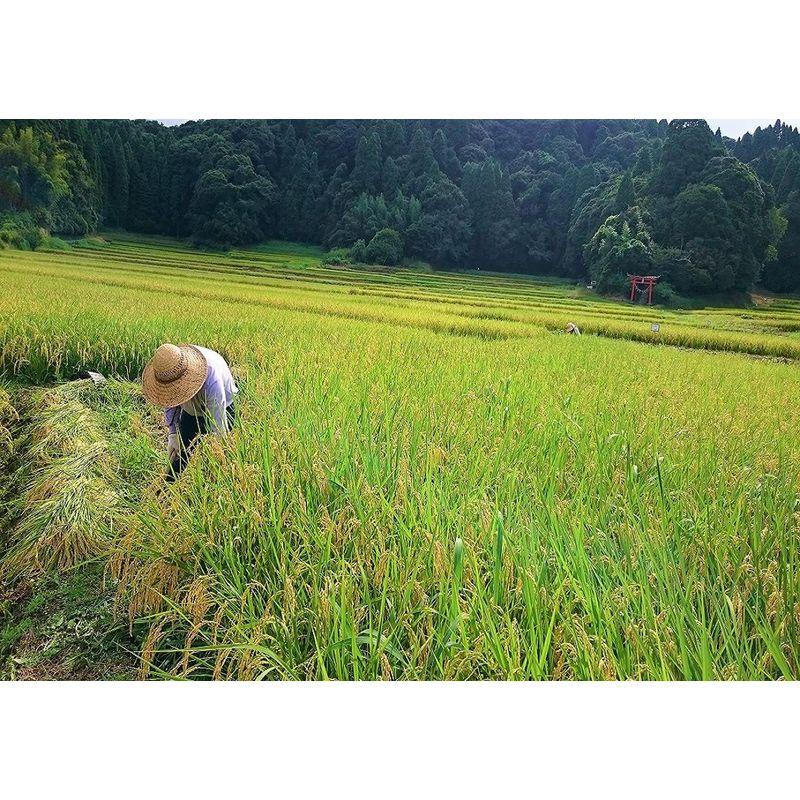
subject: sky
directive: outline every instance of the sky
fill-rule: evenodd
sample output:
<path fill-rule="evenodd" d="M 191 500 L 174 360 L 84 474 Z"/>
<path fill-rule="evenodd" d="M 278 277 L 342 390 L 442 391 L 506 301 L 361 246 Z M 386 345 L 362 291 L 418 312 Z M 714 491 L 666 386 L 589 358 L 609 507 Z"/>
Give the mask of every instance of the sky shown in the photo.
<path fill-rule="evenodd" d="M 723 135 L 736 139 L 743 135 L 746 132 L 752 132 L 758 127 L 764 127 L 772 124 L 779 118 L 785 123 L 795 127 L 800 127 L 800 119 L 784 119 L 783 117 L 776 117 L 772 119 L 706 119 L 713 132 L 720 126 Z"/>
<path fill-rule="evenodd" d="M 759 126 L 764 127 L 768 125 L 772 125 L 777 117 L 769 119 L 706 119 L 713 132 L 720 126 L 723 135 L 736 139 L 743 135 L 746 132 L 752 132 Z M 188 120 L 185 119 L 159 119 L 158 121 L 167 126 L 178 125 Z M 796 127 L 800 127 L 800 119 L 780 119 L 784 122 Z"/>

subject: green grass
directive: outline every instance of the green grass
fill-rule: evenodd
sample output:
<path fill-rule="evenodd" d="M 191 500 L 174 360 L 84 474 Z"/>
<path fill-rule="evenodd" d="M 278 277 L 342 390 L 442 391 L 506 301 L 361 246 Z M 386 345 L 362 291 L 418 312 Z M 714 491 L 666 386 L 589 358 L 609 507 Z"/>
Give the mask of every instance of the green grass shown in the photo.
<path fill-rule="evenodd" d="M 123 513 L 108 535 L 109 574 L 119 581 L 118 599 L 132 619 L 150 630 L 141 650 L 149 677 L 340 679 L 540 678 L 561 679 L 794 679 L 800 670 L 798 550 L 798 476 L 800 469 L 800 386 L 798 378 L 800 303 L 782 298 L 748 309 L 714 308 L 677 312 L 612 302 L 559 282 L 483 274 L 324 268 L 315 249 L 282 244 L 222 255 L 189 250 L 165 241 L 112 235 L 104 249 L 53 253 L 0 253 L 6 288 L 0 299 L 0 367 L 6 377 L 37 383 L 64 380 L 89 367 L 133 380 L 161 341 L 192 341 L 222 351 L 242 384 L 240 423 L 233 436 L 204 442 L 180 482 L 121 503 Z M 159 482 L 161 465 L 151 450 L 159 436 L 148 421 L 141 449 L 114 447 L 114 477 L 128 471 L 136 485 Z M 557 334 L 572 319 L 587 334 L 577 339 Z M 114 431 L 113 401 L 103 411 L 103 431 Z"/>
<path fill-rule="evenodd" d="M 25 680 L 77 680 L 96 679 L 115 680 L 136 678 L 138 663 L 134 652 L 141 644 L 128 632 L 128 626 L 114 613 L 113 594 L 103 589 L 102 568 L 94 564 L 62 574 L 49 574 L 17 586 L 5 593 L 0 589 L 0 679 Z"/>

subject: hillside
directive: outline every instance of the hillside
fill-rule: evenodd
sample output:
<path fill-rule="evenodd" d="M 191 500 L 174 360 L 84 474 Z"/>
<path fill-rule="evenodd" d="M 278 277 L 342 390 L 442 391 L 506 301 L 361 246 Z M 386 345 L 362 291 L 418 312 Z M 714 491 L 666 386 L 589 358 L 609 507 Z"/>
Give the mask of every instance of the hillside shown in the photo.
<path fill-rule="evenodd" d="M 745 290 L 760 282 L 780 292 L 800 288 L 798 132 L 779 123 L 737 143 L 712 133 L 702 120 L 457 120 L 201 121 L 170 128 L 149 121 L 23 121 L 0 123 L 0 243 L 26 247 L 39 246 L 41 228 L 52 234 L 85 235 L 104 225 L 143 233 L 159 233 L 226 248 L 277 239 L 341 248 L 341 257 L 389 265 L 416 258 L 441 266 L 594 278 L 602 291 L 619 292 L 628 272 L 662 274 L 660 298 Z"/>

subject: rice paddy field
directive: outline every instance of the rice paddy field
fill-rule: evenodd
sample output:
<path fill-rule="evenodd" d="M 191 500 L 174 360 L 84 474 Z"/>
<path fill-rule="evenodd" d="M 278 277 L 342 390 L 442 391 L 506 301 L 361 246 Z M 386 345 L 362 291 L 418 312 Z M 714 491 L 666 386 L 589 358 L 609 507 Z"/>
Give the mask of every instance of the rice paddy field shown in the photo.
<path fill-rule="evenodd" d="M 131 654 L 137 676 L 153 679 L 795 679 L 800 671 L 800 301 L 759 296 L 750 307 L 667 310 L 614 301 L 557 280 L 412 269 L 337 268 L 323 265 L 321 250 L 282 243 L 227 253 L 199 252 L 165 239 L 111 235 L 56 252 L 0 251 L 0 587 L 0 620 L 14 618 L 14 586 L 93 568 L 113 606 L 114 643 Z M 154 349 L 164 341 L 205 344 L 226 356 L 240 384 L 239 423 L 231 436 L 206 439 L 177 483 L 165 485 L 166 439 L 157 411 L 143 403 L 136 381 Z M 79 375 L 97 369 L 112 379 L 100 389 Z M 569 320 L 580 325 L 581 338 L 561 334 Z"/>

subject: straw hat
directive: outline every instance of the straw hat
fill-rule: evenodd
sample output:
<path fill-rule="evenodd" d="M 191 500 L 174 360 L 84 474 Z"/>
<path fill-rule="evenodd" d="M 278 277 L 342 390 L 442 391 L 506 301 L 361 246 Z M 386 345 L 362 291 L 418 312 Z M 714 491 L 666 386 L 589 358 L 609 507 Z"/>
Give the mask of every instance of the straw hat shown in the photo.
<path fill-rule="evenodd" d="M 205 357 L 197 348 L 191 345 L 162 344 L 156 351 L 154 356 L 144 369 L 142 380 L 144 396 L 156 405 L 166 408 L 180 405 L 188 401 L 199 391 L 206 379 L 208 367 Z"/>

